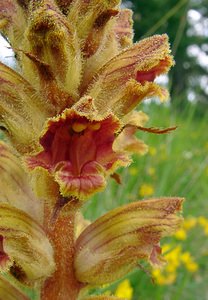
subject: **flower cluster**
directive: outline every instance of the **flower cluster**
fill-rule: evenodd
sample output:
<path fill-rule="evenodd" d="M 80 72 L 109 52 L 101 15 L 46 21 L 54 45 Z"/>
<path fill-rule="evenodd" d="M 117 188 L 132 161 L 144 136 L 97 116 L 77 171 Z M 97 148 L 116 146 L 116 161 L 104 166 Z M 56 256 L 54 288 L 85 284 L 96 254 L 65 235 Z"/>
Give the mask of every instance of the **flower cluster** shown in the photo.
<path fill-rule="evenodd" d="M 135 267 L 139 259 L 145 259 L 153 265 L 164 264 L 159 243 L 161 238 L 172 234 L 179 228 L 182 218 L 176 214 L 180 212 L 183 199 L 175 197 L 140 201 L 114 209 L 90 224 L 83 219 L 80 209 L 91 196 L 104 189 L 110 176 L 119 181 L 119 176 L 115 173 L 118 168 L 128 166 L 131 162 L 131 153 L 144 154 L 147 150 L 147 146 L 133 134 L 138 130 L 159 134 L 168 132 L 176 128 L 160 129 L 143 127 L 148 117 L 135 109 L 142 100 L 148 97 L 158 96 L 162 100 L 167 99 L 168 92 L 153 81 L 161 74 L 167 73 L 174 62 L 170 52 L 167 35 L 156 35 L 133 45 L 132 12 L 127 9 L 121 9 L 119 0 L 108 1 L 92 0 L 20 0 L 8 0 L 0 3 L 0 29 L 7 38 L 17 58 L 18 73 L 0 62 L 0 112 L 1 128 L 6 133 L 7 143 L 0 143 L 0 268 L 11 278 L 11 282 L 0 276 L 0 287 L 5 284 L 5 289 L 0 291 L 0 296 L 6 299 L 28 299 L 21 290 L 21 284 L 26 284 L 37 289 L 41 299 L 71 300 L 82 299 L 118 299 L 118 297 L 94 296 L 87 296 L 88 288 L 111 282 L 120 278 Z"/>

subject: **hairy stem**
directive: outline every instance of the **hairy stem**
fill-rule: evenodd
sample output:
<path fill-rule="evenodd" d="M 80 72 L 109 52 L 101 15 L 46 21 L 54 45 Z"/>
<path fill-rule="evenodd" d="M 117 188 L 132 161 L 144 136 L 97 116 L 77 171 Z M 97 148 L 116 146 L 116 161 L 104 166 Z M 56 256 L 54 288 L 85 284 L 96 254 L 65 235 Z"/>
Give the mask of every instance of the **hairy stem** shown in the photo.
<path fill-rule="evenodd" d="M 82 286 L 82 284 L 76 280 L 73 267 L 74 249 L 74 222 L 75 216 L 77 209 L 77 205 L 76 201 L 70 200 L 65 206 L 61 208 L 58 214 L 56 214 L 56 219 L 48 225 L 48 234 L 54 248 L 54 252 L 56 264 L 56 271 L 46 280 L 42 289 L 41 296 L 41 300 L 77 300 L 79 292 Z"/>

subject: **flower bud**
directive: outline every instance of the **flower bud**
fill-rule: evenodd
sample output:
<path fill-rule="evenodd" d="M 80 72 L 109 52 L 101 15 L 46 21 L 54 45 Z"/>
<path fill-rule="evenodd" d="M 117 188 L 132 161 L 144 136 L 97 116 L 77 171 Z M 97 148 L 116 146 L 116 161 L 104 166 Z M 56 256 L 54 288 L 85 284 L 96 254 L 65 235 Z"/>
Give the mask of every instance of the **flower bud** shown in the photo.
<path fill-rule="evenodd" d="M 157 199 L 135 202 L 119 208 L 114 209 L 98 219 L 84 230 L 78 238 L 75 245 L 76 248 L 74 266 L 77 279 L 81 282 L 93 285 L 98 285 L 108 283 L 118 279 L 123 276 L 131 270 L 137 265 L 139 259 L 144 259 L 148 261 L 153 265 L 162 265 L 163 261 L 159 244 L 161 238 L 172 234 L 178 229 L 183 219 L 175 214 L 180 211 L 183 199 L 179 198 L 160 198 Z"/>
<path fill-rule="evenodd" d="M 72 24 L 68 22 L 66 17 L 61 12 L 53 0 L 43 0 L 41 1 L 31 1 L 30 6 L 30 22 L 27 29 L 25 42 L 27 46 L 27 50 L 37 57 L 37 58 L 50 66 L 57 79 L 58 84 L 76 98 L 77 95 L 81 77 L 81 67 L 82 63 L 79 42 L 76 33 Z M 27 77 L 31 76 L 31 63 L 27 64 L 27 57 L 24 62 L 24 66 Z"/>
<path fill-rule="evenodd" d="M 0 207 L 0 217 L 1 221 L 0 234 L 4 239 L 3 249 L 1 250 L 18 267 L 24 275 L 24 279 L 27 281 L 31 281 L 46 278 L 53 272 L 55 267 L 53 257 L 53 250 L 51 245 L 44 231 L 41 226 L 28 215 L 22 211 L 6 203 L 2 204 L 1 202 Z"/>

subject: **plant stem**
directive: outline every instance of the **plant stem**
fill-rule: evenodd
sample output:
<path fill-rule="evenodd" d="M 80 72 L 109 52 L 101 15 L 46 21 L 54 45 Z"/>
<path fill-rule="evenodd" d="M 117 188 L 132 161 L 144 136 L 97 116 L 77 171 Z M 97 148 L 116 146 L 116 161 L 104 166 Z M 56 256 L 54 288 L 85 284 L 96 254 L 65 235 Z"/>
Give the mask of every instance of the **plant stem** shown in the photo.
<path fill-rule="evenodd" d="M 77 205 L 76 201 L 71 200 L 61 209 L 56 217 L 55 221 L 49 223 L 48 228 L 48 234 L 54 249 L 54 254 L 56 265 L 56 271 L 46 280 L 42 289 L 41 296 L 41 300 L 77 300 L 79 292 L 82 286 L 82 284 L 76 280 L 74 272 L 73 264 L 74 254 L 74 223 L 75 217 L 77 210 Z"/>

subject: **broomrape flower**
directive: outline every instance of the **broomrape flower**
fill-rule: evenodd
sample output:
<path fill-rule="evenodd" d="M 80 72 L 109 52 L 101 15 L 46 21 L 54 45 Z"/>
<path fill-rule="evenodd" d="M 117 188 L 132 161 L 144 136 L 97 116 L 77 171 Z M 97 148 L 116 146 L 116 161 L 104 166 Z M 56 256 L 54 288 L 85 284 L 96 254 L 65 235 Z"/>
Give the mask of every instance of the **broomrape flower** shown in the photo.
<path fill-rule="evenodd" d="M 28 298 L 23 295 L 19 296 L 19 283 L 23 282 L 39 289 L 42 299 L 119 299 L 113 296 L 96 296 L 88 297 L 85 292 L 90 286 L 104 284 L 120 278 L 136 266 L 138 259 L 146 259 L 153 265 L 162 263 L 159 242 L 162 237 L 175 233 L 182 220 L 177 214 L 181 208 L 182 198 L 164 198 L 134 203 L 112 211 L 89 225 L 80 215 L 79 209 L 89 197 L 105 188 L 109 175 L 119 182 L 119 177 L 115 173 L 118 168 L 128 166 L 131 161 L 131 153 L 143 154 L 147 152 L 147 146 L 133 135 L 139 130 L 155 133 L 166 133 L 176 128 L 160 129 L 143 127 L 149 117 L 135 109 L 144 98 L 156 96 L 164 100 L 168 97 L 167 91 L 155 83 L 154 79 L 161 74 L 167 73 L 173 62 L 169 47 L 167 35 L 156 35 L 133 45 L 132 11 L 120 8 L 120 1 L 80 0 L 57 0 L 25 1 L 9 0 L 0 3 L 0 29 L 7 38 L 15 52 L 20 72 L 18 73 L 0 62 L 0 114 L 1 128 L 7 134 L 9 146 L 1 144 L 0 174 L 3 179 L 0 184 L 1 189 L 0 222 L 0 267 L 17 279 L 11 289 L 12 296 L 18 288 L 17 297 L 23 299 Z M 6 286 L 4 293 L 10 289 L 10 283 L 2 279 Z"/>

